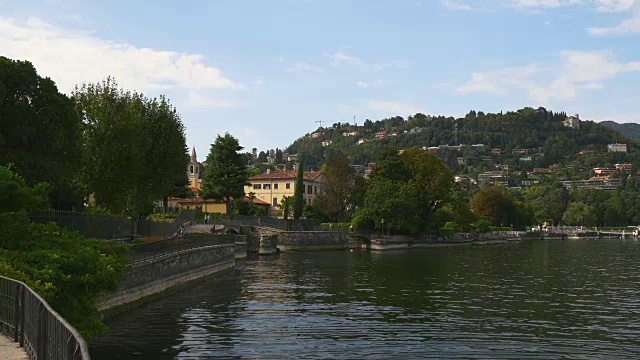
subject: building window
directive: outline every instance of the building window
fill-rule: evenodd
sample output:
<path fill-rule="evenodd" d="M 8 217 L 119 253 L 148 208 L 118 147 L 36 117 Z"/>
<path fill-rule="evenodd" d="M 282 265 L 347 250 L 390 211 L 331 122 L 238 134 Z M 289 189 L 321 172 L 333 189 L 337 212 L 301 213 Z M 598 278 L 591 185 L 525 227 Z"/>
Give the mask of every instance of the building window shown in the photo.
<path fill-rule="evenodd" d="M 254 190 L 260 190 L 261 188 L 261 184 L 254 184 L 253 187 Z"/>
<path fill-rule="evenodd" d="M 317 194 L 317 186 L 314 186 L 314 194 Z"/>
<path fill-rule="evenodd" d="M 192 164 L 189 168 L 190 169 L 190 173 L 193 174 L 194 172 L 194 168 Z"/>
<path fill-rule="evenodd" d="M 313 191 L 312 186 L 313 185 L 308 185 L 307 188 L 307 193 L 309 194 L 313 194 L 312 189 Z"/>
<path fill-rule="evenodd" d="M 278 184 L 274 184 L 273 187 L 275 190 L 278 190 Z"/>
<path fill-rule="evenodd" d="M 198 174 L 199 168 L 197 165 L 195 168 L 195 173 Z"/>
<path fill-rule="evenodd" d="M 273 207 L 277 207 L 278 205 L 278 200 L 275 196 L 273 199 Z"/>
<path fill-rule="evenodd" d="M 290 189 L 290 185 L 292 185 L 290 183 L 286 183 L 286 189 Z"/>
<path fill-rule="evenodd" d="M 271 189 L 271 185 L 269 184 L 264 184 L 263 187 L 264 190 L 269 190 Z"/>

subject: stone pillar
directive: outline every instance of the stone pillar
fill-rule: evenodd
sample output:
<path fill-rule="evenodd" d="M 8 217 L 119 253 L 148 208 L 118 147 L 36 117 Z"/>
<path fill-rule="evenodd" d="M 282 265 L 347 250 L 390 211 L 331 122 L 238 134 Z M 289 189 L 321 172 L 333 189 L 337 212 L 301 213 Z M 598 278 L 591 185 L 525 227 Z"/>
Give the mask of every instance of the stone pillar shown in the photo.
<path fill-rule="evenodd" d="M 277 249 L 277 236 L 270 234 L 261 234 L 260 237 L 258 253 L 260 255 L 271 255 L 276 253 Z"/>

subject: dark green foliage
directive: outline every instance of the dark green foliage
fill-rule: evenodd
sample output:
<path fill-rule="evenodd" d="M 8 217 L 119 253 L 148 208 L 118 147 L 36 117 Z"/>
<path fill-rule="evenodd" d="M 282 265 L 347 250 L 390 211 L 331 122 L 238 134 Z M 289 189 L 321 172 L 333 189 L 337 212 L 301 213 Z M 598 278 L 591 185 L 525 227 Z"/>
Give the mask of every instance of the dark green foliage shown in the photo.
<path fill-rule="evenodd" d="M 442 145 L 455 145 L 455 130 L 456 124 L 458 129 L 458 144 L 484 144 L 487 150 L 494 148 L 503 150 L 502 155 L 493 156 L 498 162 L 511 165 L 513 169 L 517 169 L 549 166 L 559 162 L 563 163 L 576 160 L 578 151 L 589 145 L 604 146 L 606 152 L 606 144 L 620 142 L 629 142 L 623 136 L 604 126 L 590 121 L 582 121 L 580 130 L 575 130 L 565 127 L 562 122 L 566 117 L 566 113 L 555 113 L 544 108 L 525 108 L 507 113 L 486 113 L 472 111 L 464 117 L 457 119 L 452 117 L 436 116 L 432 117 L 417 113 L 405 120 L 401 117 L 394 117 L 375 121 L 367 120 L 364 127 L 359 125 L 357 136 L 342 136 L 355 128 L 342 125 L 338 127 L 322 129 L 322 135 L 317 137 L 305 136 L 293 142 L 286 151 L 290 153 L 304 152 L 309 155 L 307 165 L 313 168 L 317 168 L 334 154 L 338 153 L 348 157 L 353 164 L 364 164 L 378 160 L 382 150 L 387 145 L 402 149 L 413 147 L 434 147 Z M 440 150 L 437 154 L 449 167 L 460 172 L 475 173 L 490 170 L 478 158 L 482 155 L 491 155 L 486 151 L 482 152 L 468 147 L 455 151 Z M 511 152 L 515 149 L 531 149 L 538 154 L 545 153 L 545 157 L 535 155 L 532 162 L 519 162 L 521 155 Z M 386 130 L 387 134 L 398 134 L 382 140 L 374 140 L 375 132 Z M 460 156 L 469 160 L 467 165 L 458 165 L 455 159 Z M 322 140 L 332 140 L 332 145 L 325 147 L 321 146 Z M 360 138 L 370 140 L 363 144 L 357 144 Z"/>
<path fill-rule="evenodd" d="M 248 201 L 244 199 L 237 199 L 233 201 L 233 210 L 232 212 L 234 216 L 238 215 L 243 216 L 266 216 L 267 212 L 266 208 L 253 204 Z"/>
<path fill-rule="evenodd" d="M 286 220 L 290 218 L 291 212 L 294 207 L 295 203 L 295 196 L 293 197 L 289 196 L 289 197 L 285 196 L 281 199 L 280 204 L 280 206 L 283 210 L 283 218 Z"/>
<path fill-rule="evenodd" d="M 91 337 L 105 331 L 106 327 L 102 322 L 102 317 L 95 305 L 96 299 L 99 294 L 106 291 L 115 290 L 128 260 L 127 249 L 112 242 L 86 239 L 76 233 L 52 224 L 31 224 L 24 213 L 0 213 L 0 252 L 0 275 L 17 276 L 31 286 L 50 303 L 53 308 L 57 311 L 86 337 Z"/>
<path fill-rule="evenodd" d="M 298 220 L 303 215 L 304 207 L 304 200 L 303 196 L 305 187 L 304 186 L 304 159 L 301 159 L 298 167 L 298 171 L 295 185 L 294 194 L 294 203 L 293 214 L 294 220 Z"/>
<path fill-rule="evenodd" d="M 71 99 L 60 93 L 52 79 L 40 77 L 31 63 L 26 61 L 16 61 L 0 56 L 0 165 L 13 164 L 17 172 L 31 185 L 44 182 L 49 184 L 50 203 L 56 208 L 65 209 L 82 206 L 83 193 L 79 183 L 80 162 L 82 153 L 80 140 L 81 120 L 74 108 Z"/>
<path fill-rule="evenodd" d="M 519 192 L 507 189 L 503 187 L 489 187 L 481 190 L 471 199 L 471 208 L 474 214 L 480 219 L 475 226 L 483 226 L 483 221 L 488 221 L 491 225 L 505 227 L 514 227 L 518 229 L 524 229 L 528 225 L 532 224 L 534 221 L 531 209 L 526 206 L 522 200 Z"/>
<path fill-rule="evenodd" d="M 187 164 L 184 127 L 177 112 L 165 98 L 155 99 L 148 99 L 141 94 L 120 89 L 114 79 L 108 78 L 99 84 L 86 84 L 74 91 L 74 97 L 78 112 L 84 114 L 84 160 L 83 173 L 88 192 L 94 194 L 97 204 L 103 206 L 114 213 L 124 213 L 135 219 L 141 214 L 151 211 L 153 201 L 162 199 L 175 191 L 176 184 L 184 180 L 184 175 Z"/>
<path fill-rule="evenodd" d="M 13 212 L 20 211 L 26 208 L 32 208 L 44 206 L 46 203 L 47 196 L 45 184 L 38 184 L 33 187 L 29 187 L 26 183 L 23 178 L 14 173 L 9 166 L 0 166 L 0 213 L 5 212 Z"/>
<path fill-rule="evenodd" d="M 227 133 L 223 136 L 218 135 L 214 144 L 211 145 L 211 149 L 207 159 L 208 166 L 206 168 L 203 176 L 201 196 L 206 199 L 213 199 L 224 201 L 227 207 L 227 214 L 230 215 L 232 210 L 232 199 L 240 199 L 244 197 L 244 187 L 247 183 L 248 173 L 242 154 L 240 152 L 243 148 L 239 144 L 237 139 Z"/>
<path fill-rule="evenodd" d="M 497 187 L 489 187 L 479 191 L 471 200 L 471 207 L 476 216 L 488 219 L 493 225 L 503 225 L 507 223 L 508 219 L 508 213 L 510 202 L 504 191 Z"/>
<path fill-rule="evenodd" d="M 592 226 L 596 225 L 596 217 L 594 211 L 592 207 L 581 202 L 570 202 L 566 210 L 563 215 L 563 222 L 565 225 L 582 226 Z"/>
<path fill-rule="evenodd" d="M 366 181 L 361 177 L 357 175 L 346 157 L 338 155 L 330 159 L 322 169 L 325 174 L 326 188 L 326 192 L 317 197 L 315 204 L 326 217 L 321 220 L 331 222 L 346 222 L 351 220 L 356 208 L 363 205 L 366 188 Z"/>
<path fill-rule="evenodd" d="M 540 224 L 545 222 L 556 225 L 560 223 L 564 212 L 567 207 L 569 200 L 569 193 L 559 182 L 553 182 L 548 184 L 543 184 L 529 188 L 523 191 L 524 200 L 528 207 L 532 210 L 535 220 Z"/>
<path fill-rule="evenodd" d="M 598 124 L 607 127 L 614 130 L 619 133 L 627 137 L 636 139 L 640 139 L 640 124 L 636 123 L 619 123 L 612 121 L 603 121 Z"/>
<path fill-rule="evenodd" d="M 18 194 L 32 201 L 37 201 L 43 193 L 38 189 L 28 188 L 22 179 L 5 167 L 0 167 L 0 233 L 0 275 L 24 281 L 49 302 L 53 308 L 57 311 L 87 338 L 102 332 L 107 328 L 102 321 L 102 317 L 95 305 L 97 296 L 102 292 L 114 290 L 128 261 L 128 252 L 126 248 L 111 242 L 86 239 L 75 232 L 50 224 L 31 224 L 23 208 L 34 204 L 27 201 L 20 202 L 13 196 Z"/>
<path fill-rule="evenodd" d="M 369 184 L 365 197 L 364 205 L 356 214 L 354 222 L 357 227 L 373 226 L 390 230 L 391 232 L 417 234 L 432 231 L 437 219 L 436 210 L 444 206 L 451 199 L 453 188 L 453 178 L 450 172 L 441 161 L 431 154 L 416 148 L 405 150 L 400 156 L 396 149 L 387 149 L 383 151 Z"/>

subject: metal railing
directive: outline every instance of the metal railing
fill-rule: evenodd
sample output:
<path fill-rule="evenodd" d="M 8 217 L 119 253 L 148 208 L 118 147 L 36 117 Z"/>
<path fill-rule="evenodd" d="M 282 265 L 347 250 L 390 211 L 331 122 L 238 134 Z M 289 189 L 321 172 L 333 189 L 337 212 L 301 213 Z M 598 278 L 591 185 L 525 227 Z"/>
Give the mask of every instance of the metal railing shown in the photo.
<path fill-rule="evenodd" d="M 90 355 L 84 338 L 41 297 L 23 282 L 0 276 L 0 331 L 11 337 L 25 349 L 29 359 L 46 360 L 90 360 Z"/>

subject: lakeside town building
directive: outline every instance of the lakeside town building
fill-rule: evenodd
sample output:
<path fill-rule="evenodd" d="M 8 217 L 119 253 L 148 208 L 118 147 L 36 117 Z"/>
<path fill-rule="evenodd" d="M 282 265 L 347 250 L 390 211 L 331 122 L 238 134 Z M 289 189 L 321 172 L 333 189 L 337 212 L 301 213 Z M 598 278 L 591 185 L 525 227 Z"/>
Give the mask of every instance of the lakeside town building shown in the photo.
<path fill-rule="evenodd" d="M 245 194 L 253 194 L 249 197 L 254 197 L 271 205 L 271 211 L 280 210 L 280 203 L 284 197 L 293 197 L 295 193 L 295 187 L 297 176 L 297 171 L 287 170 L 272 172 L 268 171 L 264 174 L 253 176 L 248 179 L 249 185 L 245 186 Z M 318 196 L 326 191 L 326 184 L 324 172 L 304 172 L 303 177 L 303 197 L 305 204 L 312 205 Z"/>

